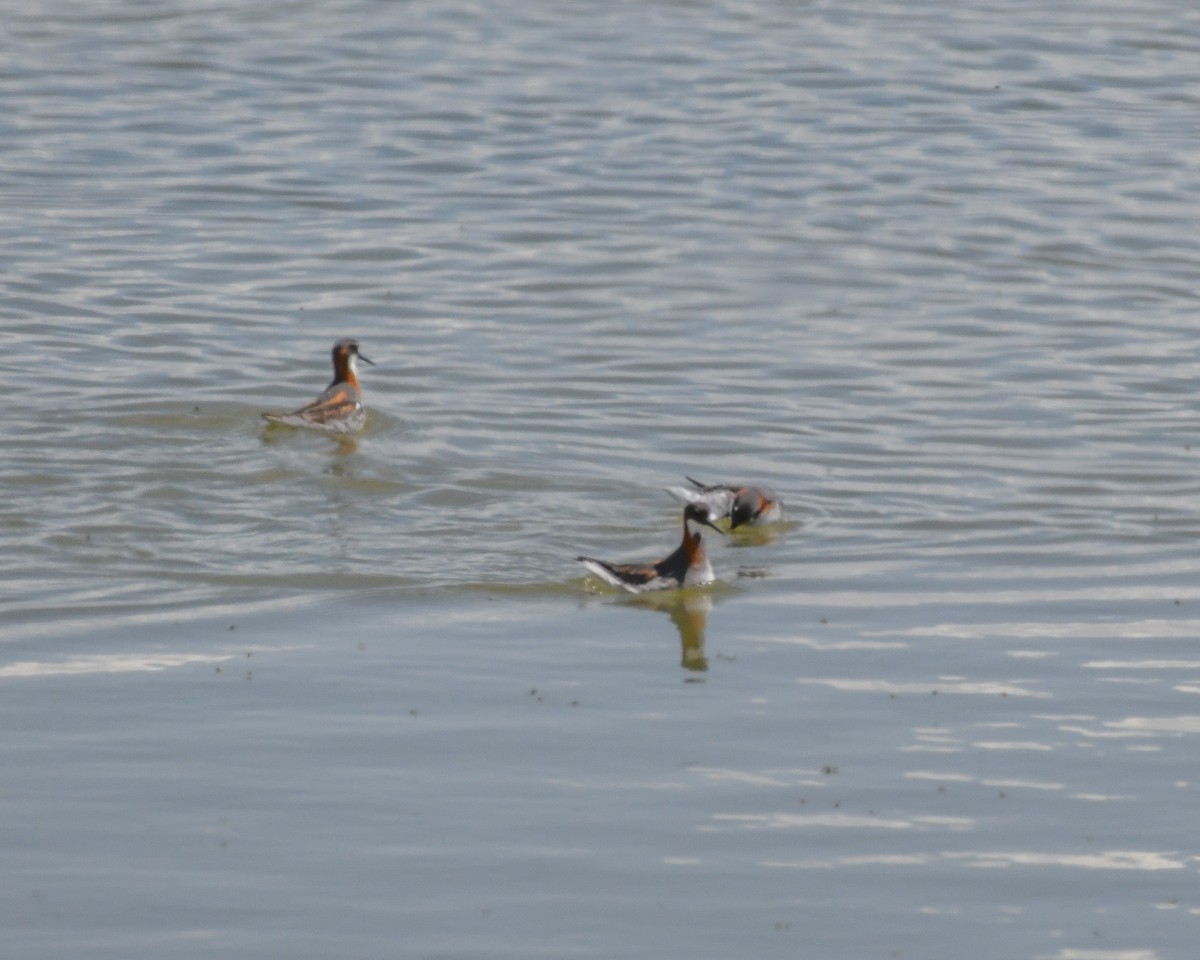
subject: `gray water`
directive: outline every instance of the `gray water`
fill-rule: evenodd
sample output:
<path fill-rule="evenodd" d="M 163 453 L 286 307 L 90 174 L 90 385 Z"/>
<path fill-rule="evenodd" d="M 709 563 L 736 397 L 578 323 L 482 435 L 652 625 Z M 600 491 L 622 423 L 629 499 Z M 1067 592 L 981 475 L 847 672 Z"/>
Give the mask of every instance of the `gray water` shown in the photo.
<path fill-rule="evenodd" d="M 1200 287 L 1200 14 L 1188 3 L 723 3 L 166 3 L 10 4 L 0 45 L 0 440 L 0 919 L 5 957 L 830 958 L 1191 960 L 1200 934 L 1197 749 L 1200 733 L 1197 291 Z M 685 476 L 771 484 L 789 504 L 787 525 L 711 543 L 718 586 L 634 601 L 588 579 L 572 557 L 655 558 L 678 543 L 678 509 L 662 489 Z M 259 411 L 297 406 L 328 382 L 328 347 L 343 334 L 361 340 L 369 427 L 355 443 L 264 428 Z"/>

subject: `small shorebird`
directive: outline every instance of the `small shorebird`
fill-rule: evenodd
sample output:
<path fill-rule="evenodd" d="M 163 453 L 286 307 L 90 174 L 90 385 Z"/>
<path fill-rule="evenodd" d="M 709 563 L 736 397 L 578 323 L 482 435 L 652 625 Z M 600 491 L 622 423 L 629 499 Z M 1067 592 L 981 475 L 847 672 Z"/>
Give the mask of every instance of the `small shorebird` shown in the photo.
<path fill-rule="evenodd" d="M 713 582 L 714 575 L 702 544 L 700 532 L 692 529 L 690 525 L 694 523 L 707 525 L 721 532 L 710 520 L 707 507 L 701 504 L 688 504 L 683 511 L 683 537 L 679 547 L 667 557 L 656 562 L 640 563 L 613 563 L 584 556 L 575 558 L 603 581 L 633 593 L 704 585 Z"/>
<path fill-rule="evenodd" d="M 783 504 L 769 488 L 763 486 L 745 485 L 704 484 L 690 477 L 685 477 L 695 489 L 683 487 L 669 487 L 665 489 L 680 502 L 686 504 L 701 504 L 707 507 L 711 518 L 717 520 L 729 516 L 731 529 L 746 525 L 763 525 L 783 520 Z"/>
<path fill-rule="evenodd" d="M 374 365 L 370 360 L 360 353 L 358 342 L 350 337 L 338 341 L 332 348 L 333 380 L 320 396 L 308 404 L 288 413 L 262 413 L 263 417 L 270 422 L 291 426 L 304 427 L 341 434 L 358 432 L 365 424 L 367 415 L 362 403 L 361 390 L 357 375 L 357 360 Z"/>

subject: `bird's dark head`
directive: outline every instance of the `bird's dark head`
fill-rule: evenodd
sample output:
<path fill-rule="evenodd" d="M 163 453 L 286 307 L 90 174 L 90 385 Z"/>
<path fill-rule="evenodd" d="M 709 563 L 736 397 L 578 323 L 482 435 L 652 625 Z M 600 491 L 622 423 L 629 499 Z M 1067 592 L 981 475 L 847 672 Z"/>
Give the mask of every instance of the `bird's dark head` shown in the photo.
<path fill-rule="evenodd" d="M 709 509 L 706 505 L 698 503 L 688 503 L 684 509 L 683 514 L 685 529 L 689 522 L 702 524 L 711 528 L 724 536 L 724 531 L 714 523 L 711 518 Z M 694 535 L 699 536 L 698 531 Z"/>
<path fill-rule="evenodd" d="M 332 348 L 332 360 L 335 372 L 335 382 L 348 380 L 356 381 L 357 360 L 361 360 L 370 365 L 375 365 L 372 361 L 360 352 L 358 342 L 352 338 L 344 338 L 337 341 Z"/>
<path fill-rule="evenodd" d="M 761 516 L 773 507 L 775 502 L 764 490 L 754 488 L 749 488 L 738 491 L 730 511 L 730 528 L 735 529 L 740 526 L 753 524 Z"/>

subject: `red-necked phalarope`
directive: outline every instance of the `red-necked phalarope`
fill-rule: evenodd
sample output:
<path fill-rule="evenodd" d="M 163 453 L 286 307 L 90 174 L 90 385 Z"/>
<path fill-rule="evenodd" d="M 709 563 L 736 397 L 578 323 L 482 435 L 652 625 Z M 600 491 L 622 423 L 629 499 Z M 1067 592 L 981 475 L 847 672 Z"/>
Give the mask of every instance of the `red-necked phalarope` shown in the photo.
<path fill-rule="evenodd" d="M 783 517 L 783 504 L 769 488 L 762 486 L 745 485 L 703 484 L 690 477 L 685 477 L 695 489 L 683 487 L 667 487 L 666 491 L 683 504 L 701 504 L 708 507 L 710 516 L 714 521 L 729 516 L 731 529 L 746 525 L 763 525 L 781 521 Z"/>
<path fill-rule="evenodd" d="M 689 524 L 694 522 L 711 526 L 721 532 L 710 521 L 707 507 L 701 504 L 688 504 L 683 511 L 683 537 L 680 546 L 669 556 L 657 562 L 641 563 L 612 563 L 584 556 L 575 558 L 593 573 L 608 583 L 633 593 L 704 585 L 713 582 L 714 575 L 701 542 L 700 532 L 691 529 Z"/>
<path fill-rule="evenodd" d="M 307 405 L 288 413 L 262 413 L 263 418 L 273 423 L 316 429 L 334 433 L 352 433 L 361 430 L 365 424 L 367 416 L 362 400 L 356 365 L 358 360 L 374 365 L 372 361 L 360 353 L 358 342 L 350 337 L 338 341 L 332 348 L 332 361 L 334 369 L 334 379 L 321 395 Z"/>

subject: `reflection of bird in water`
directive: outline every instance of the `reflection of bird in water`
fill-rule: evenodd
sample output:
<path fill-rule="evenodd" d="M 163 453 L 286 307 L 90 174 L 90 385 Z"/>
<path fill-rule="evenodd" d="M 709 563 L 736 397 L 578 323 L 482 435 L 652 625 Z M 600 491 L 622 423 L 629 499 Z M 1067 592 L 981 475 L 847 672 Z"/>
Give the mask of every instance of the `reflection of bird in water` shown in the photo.
<path fill-rule="evenodd" d="M 681 645 L 681 666 L 692 671 L 706 671 L 708 665 L 705 653 L 705 633 L 708 613 L 713 605 L 710 597 L 702 595 L 697 596 L 682 596 L 671 611 L 671 618 L 679 632 Z"/>
<path fill-rule="evenodd" d="M 731 529 L 746 526 L 760 526 L 783 520 L 783 504 L 769 488 L 759 485 L 735 485 L 717 484 L 707 485 L 687 476 L 694 489 L 683 487 L 667 487 L 666 491 L 683 504 L 701 504 L 708 507 L 710 518 L 715 521 L 729 516 Z"/>
<path fill-rule="evenodd" d="M 707 617 L 713 606 L 713 601 L 709 592 L 682 590 L 670 593 L 653 593 L 640 596 L 631 602 L 635 605 L 667 613 L 678 631 L 681 648 L 681 667 L 692 671 L 702 672 L 707 670 L 708 664 L 705 652 L 705 640 Z"/>
<path fill-rule="evenodd" d="M 370 360 L 360 353 L 357 341 L 347 338 L 338 341 L 332 349 L 333 381 L 314 401 L 288 413 L 262 413 L 263 417 L 272 423 L 315 429 L 336 434 L 354 433 L 362 429 L 368 417 L 362 403 L 361 389 L 357 376 L 357 360 L 374 365 Z"/>
<path fill-rule="evenodd" d="M 633 593 L 704 585 L 713 582 L 713 572 L 704 549 L 700 532 L 692 529 L 691 524 L 704 524 L 720 531 L 710 520 L 708 508 L 700 504 L 688 504 L 683 511 L 683 536 L 679 547 L 667 557 L 656 562 L 638 563 L 614 563 L 583 556 L 575 558 L 603 581 Z"/>

